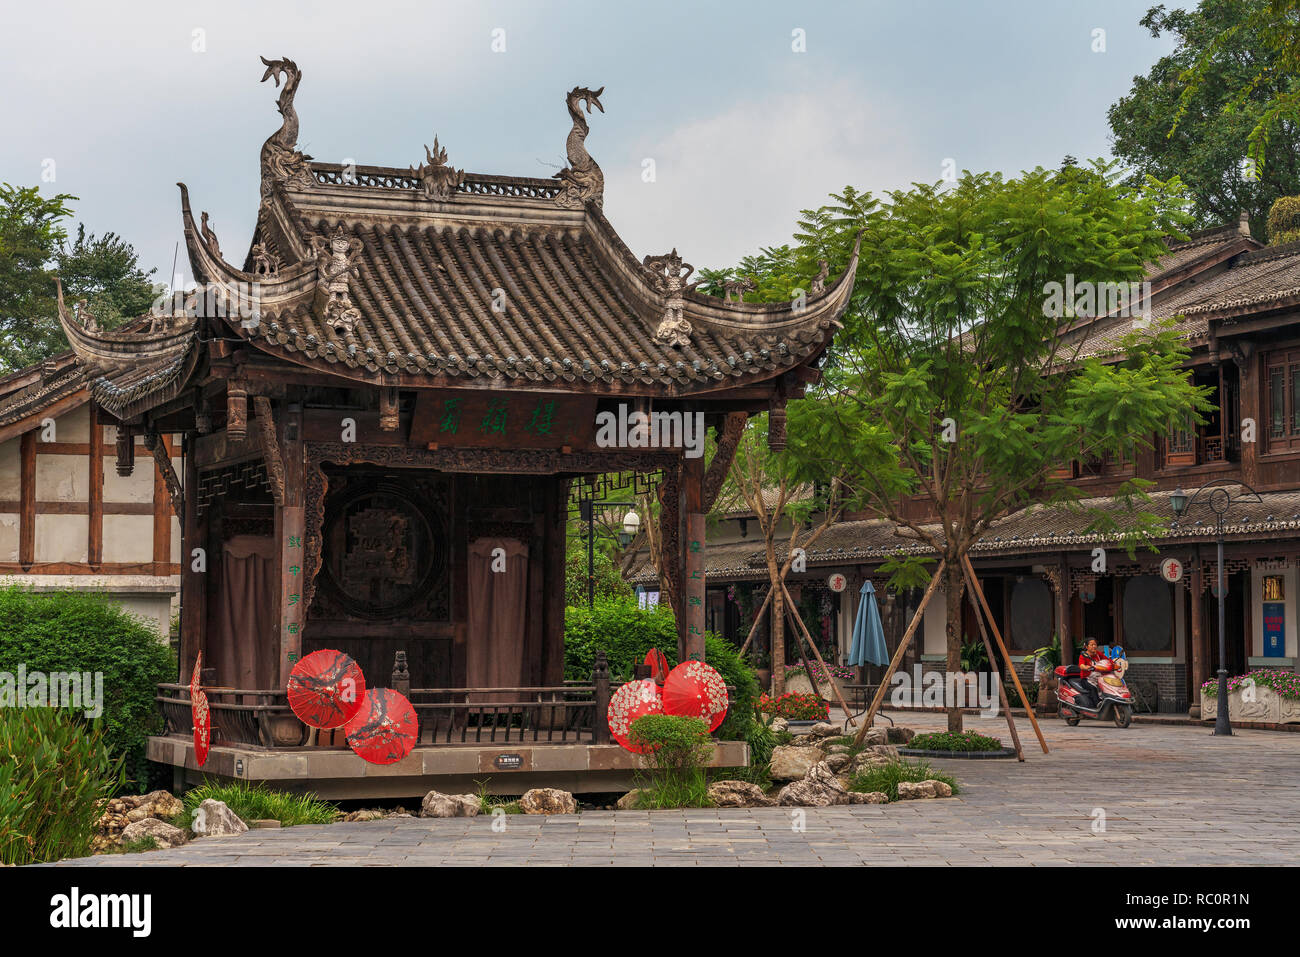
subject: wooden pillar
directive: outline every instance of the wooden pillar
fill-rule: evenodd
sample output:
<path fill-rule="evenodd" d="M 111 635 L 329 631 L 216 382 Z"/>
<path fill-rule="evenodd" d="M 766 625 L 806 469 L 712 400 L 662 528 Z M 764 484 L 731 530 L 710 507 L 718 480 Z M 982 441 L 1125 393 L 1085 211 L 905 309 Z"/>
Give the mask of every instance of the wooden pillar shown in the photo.
<path fill-rule="evenodd" d="M 229 380 L 227 384 L 227 403 L 226 430 L 228 438 L 233 441 L 243 441 L 247 436 L 248 420 L 247 402 L 248 388 L 247 383 L 241 380 Z"/>
<path fill-rule="evenodd" d="M 681 471 L 682 476 L 680 492 L 681 498 L 682 534 L 680 539 L 681 595 L 680 600 L 681 610 L 678 621 L 679 638 L 678 661 L 705 660 L 705 514 L 703 509 L 704 487 L 704 458 L 684 458 Z"/>
<path fill-rule="evenodd" d="M 1066 554 L 1062 553 L 1058 561 L 1057 570 L 1057 619 L 1062 655 L 1062 665 L 1074 663 L 1075 656 L 1070 625 L 1069 608 L 1070 584 L 1070 573 Z"/>
<path fill-rule="evenodd" d="M 97 406 L 92 401 L 89 405 L 89 418 L 88 491 L 88 535 L 87 560 L 92 569 L 98 570 L 103 558 L 103 503 L 104 459 L 103 422 Z"/>
<path fill-rule="evenodd" d="M 116 432 L 116 469 L 119 477 L 127 477 L 133 474 L 135 446 L 132 426 L 119 422 Z"/>
<path fill-rule="evenodd" d="M 1207 676 L 1208 637 L 1206 633 L 1204 619 L 1204 576 L 1199 546 L 1195 546 L 1193 553 L 1191 573 L 1187 580 L 1191 596 L 1189 652 L 1192 682 L 1190 712 L 1191 717 L 1201 717 L 1201 700 L 1200 689 Z"/>
<path fill-rule="evenodd" d="M 183 467 L 181 585 L 180 647 L 179 651 L 180 673 L 184 677 L 192 672 L 196 655 L 204 649 L 204 624 L 206 620 L 206 567 L 211 556 L 207 556 L 206 522 L 200 520 L 198 512 L 198 472 L 191 444 L 192 439 L 187 437 L 182 448 Z M 195 549 L 202 550 L 195 556 Z"/>
<path fill-rule="evenodd" d="M 565 609 L 564 566 L 567 508 L 570 484 L 568 479 L 554 478 L 548 487 L 545 520 L 546 524 L 545 557 L 543 563 L 543 574 L 547 576 L 543 602 L 543 631 L 540 676 L 540 684 L 544 686 L 557 686 L 563 684 L 564 668 L 564 619 Z"/>
<path fill-rule="evenodd" d="M 282 503 L 275 508 L 276 519 L 275 523 L 280 556 L 280 625 L 279 642 L 280 686 L 286 686 L 290 672 L 302 655 L 302 631 L 306 616 L 304 604 L 305 511 L 304 502 L 306 464 L 301 402 L 296 394 L 282 405 L 276 428 L 276 436 L 284 471 Z"/>
<path fill-rule="evenodd" d="M 24 571 L 29 570 L 35 559 L 36 446 L 37 432 L 33 430 L 22 434 L 20 441 L 20 506 L 19 561 Z"/>
<path fill-rule="evenodd" d="M 171 543 L 173 512 L 170 492 L 160 468 L 155 467 L 153 471 L 153 541 L 152 558 L 155 575 L 168 575 L 170 570 Z M 147 441 L 156 441 L 160 443 L 169 461 L 172 449 L 170 436 L 150 432 L 146 437 Z"/>
<path fill-rule="evenodd" d="M 1259 358 L 1254 349 L 1249 349 L 1243 357 L 1238 359 L 1240 374 L 1239 404 L 1242 422 L 1249 418 L 1255 423 L 1254 442 L 1241 441 L 1241 478 L 1246 484 L 1254 486 L 1259 483 L 1258 463 L 1260 447 L 1269 426 L 1268 422 L 1261 420 L 1261 385 L 1259 373 Z"/>

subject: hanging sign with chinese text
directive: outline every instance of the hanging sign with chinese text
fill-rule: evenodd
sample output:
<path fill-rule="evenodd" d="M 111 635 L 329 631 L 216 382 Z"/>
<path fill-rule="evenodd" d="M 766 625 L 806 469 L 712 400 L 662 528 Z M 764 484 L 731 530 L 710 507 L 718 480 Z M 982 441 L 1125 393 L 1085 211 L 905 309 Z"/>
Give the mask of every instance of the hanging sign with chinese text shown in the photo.
<path fill-rule="evenodd" d="M 588 396 L 570 396 L 491 390 L 480 392 L 422 392 L 418 394 L 410 438 L 412 442 L 431 447 L 505 448 L 574 449 L 589 447 L 593 441 L 596 399 Z"/>
<path fill-rule="evenodd" d="M 1160 572 L 1162 577 L 1169 583 L 1175 583 L 1181 580 L 1183 576 L 1183 565 L 1177 558 L 1165 558 L 1160 565 Z"/>
<path fill-rule="evenodd" d="M 838 593 L 843 592 L 847 587 L 847 577 L 841 573 L 835 573 L 830 575 L 827 581 L 830 591 Z"/>

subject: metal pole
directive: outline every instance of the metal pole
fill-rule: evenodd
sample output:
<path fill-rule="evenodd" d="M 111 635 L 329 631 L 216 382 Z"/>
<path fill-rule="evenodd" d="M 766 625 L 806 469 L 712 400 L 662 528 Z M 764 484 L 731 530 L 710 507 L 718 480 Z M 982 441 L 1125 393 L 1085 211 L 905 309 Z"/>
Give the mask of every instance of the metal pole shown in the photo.
<path fill-rule="evenodd" d="M 1232 736 L 1229 714 L 1228 697 L 1228 674 L 1226 666 L 1225 597 L 1223 513 L 1216 511 L 1217 567 L 1218 597 L 1219 664 L 1218 673 L 1218 705 L 1214 735 Z"/>

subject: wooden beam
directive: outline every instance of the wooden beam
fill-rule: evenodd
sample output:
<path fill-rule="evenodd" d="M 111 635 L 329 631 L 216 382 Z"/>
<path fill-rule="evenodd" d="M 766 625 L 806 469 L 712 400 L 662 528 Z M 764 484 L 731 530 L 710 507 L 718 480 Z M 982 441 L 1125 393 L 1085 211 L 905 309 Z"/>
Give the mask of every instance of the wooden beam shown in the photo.
<path fill-rule="evenodd" d="M 704 487 L 702 508 L 706 514 L 712 510 L 732 464 L 740 441 L 745 429 L 748 417 L 745 412 L 727 414 L 723 428 L 719 430 L 715 452 L 704 477 Z"/>
<path fill-rule="evenodd" d="M 89 409 L 90 435 L 88 446 L 89 493 L 88 498 L 88 561 L 93 567 L 103 561 L 104 502 L 103 497 L 104 471 L 105 465 L 104 460 L 103 423 L 97 406 L 92 402 Z"/>
<path fill-rule="evenodd" d="M 681 490 L 683 526 L 683 534 L 680 544 L 682 575 L 682 624 L 678 626 L 681 637 L 679 661 L 705 661 L 705 605 L 705 512 L 703 507 L 704 479 L 703 456 L 683 459 Z"/>
<path fill-rule="evenodd" d="M 145 447 L 151 453 L 155 466 L 155 484 L 154 501 L 155 505 L 165 499 L 169 503 L 170 514 L 175 515 L 179 518 L 182 514 L 182 497 L 181 486 L 171 459 L 171 439 L 167 436 L 160 436 L 158 432 L 151 429 L 145 432 Z"/>
<path fill-rule="evenodd" d="M 19 564 L 25 569 L 35 562 L 36 444 L 37 432 L 33 430 L 22 434 L 20 441 L 20 501 Z"/>
<path fill-rule="evenodd" d="M 270 402 L 267 397 L 259 395 L 253 399 L 256 416 L 256 426 L 258 438 L 265 462 L 268 479 L 274 503 L 278 506 L 285 505 L 285 467 L 277 438 L 277 429 Z"/>

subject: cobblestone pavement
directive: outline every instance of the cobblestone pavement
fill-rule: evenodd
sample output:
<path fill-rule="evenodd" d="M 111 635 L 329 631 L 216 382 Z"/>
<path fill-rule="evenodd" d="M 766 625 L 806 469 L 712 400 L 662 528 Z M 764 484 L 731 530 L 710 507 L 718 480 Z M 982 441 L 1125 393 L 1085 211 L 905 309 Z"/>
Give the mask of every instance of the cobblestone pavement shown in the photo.
<path fill-rule="evenodd" d="M 1028 760 L 937 760 L 932 763 L 957 776 L 962 791 L 956 798 L 806 810 L 806 829 L 795 829 L 791 809 L 719 809 L 664 811 L 586 811 L 576 816 L 507 816 L 503 833 L 492 830 L 492 819 L 403 819 L 254 831 L 235 837 L 199 840 L 178 849 L 65 861 L 61 865 L 153 866 L 432 865 L 856 865 L 863 864 L 988 865 L 1162 864 L 1215 865 L 1296 864 L 1300 859 L 1300 735 L 1244 730 L 1229 738 L 1215 738 L 1204 728 L 1134 723 L 1127 731 L 1088 721 L 1074 729 L 1054 720 L 1042 723 L 1052 753 L 1043 756 L 1027 723 L 1018 721 Z M 938 729 L 942 715 L 895 715 L 896 720 L 918 729 Z M 1005 737 L 1006 725 L 967 718 L 967 728 Z"/>

